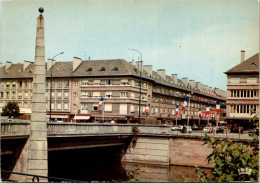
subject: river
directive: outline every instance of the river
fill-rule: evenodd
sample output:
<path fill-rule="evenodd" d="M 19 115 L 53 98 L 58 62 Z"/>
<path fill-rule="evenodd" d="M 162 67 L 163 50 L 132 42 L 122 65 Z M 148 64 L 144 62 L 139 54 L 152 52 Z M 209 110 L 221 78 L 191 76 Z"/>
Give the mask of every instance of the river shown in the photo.
<path fill-rule="evenodd" d="M 71 179 L 80 180 L 86 182 L 125 182 L 129 180 L 131 175 L 140 182 L 198 182 L 195 172 L 196 169 L 193 167 L 179 166 L 167 166 L 153 165 L 141 164 L 121 163 L 122 151 L 121 147 L 108 147 L 106 148 L 82 149 L 75 150 L 59 151 L 53 151 L 49 152 L 49 176 Z"/>

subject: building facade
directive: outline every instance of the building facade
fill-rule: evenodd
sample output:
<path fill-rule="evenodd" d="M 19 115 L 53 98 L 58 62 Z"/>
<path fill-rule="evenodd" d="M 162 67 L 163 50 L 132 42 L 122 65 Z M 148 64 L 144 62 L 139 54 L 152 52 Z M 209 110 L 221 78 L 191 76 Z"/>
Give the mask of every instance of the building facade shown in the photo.
<path fill-rule="evenodd" d="M 48 114 L 52 108 L 52 120 L 57 119 L 58 121 L 99 122 L 113 121 L 125 123 L 133 123 L 138 122 L 139 114 L 139 102 L 140 104 L 140 117 L 142 123 L 172 123 L 176 121 L 179 123 L 185 123 L 189 122 L 190 125 L 201 123 L 205 123 L 208 119 L 205 115 L 206 104 L 210 104 L 211 110 L 209 120 L 215 123 L 215 114 L 216 100 L 221 100 L 221 117 L 225 116 L 225 108 L 226 92 L 214 87 L 214 89 L 193 80 L 189 80 L 186 78 L 178 79 L 178 74 L 166 75 L 164 69 L 153 71 L 151 65 L 143 65 L 143 62 L 129 62 L 120 59 L 116 60 L 88 60 L 82 61 L 80 58 L 74 57 L 72 62 L 57 62 L 50 60 L 46 64 L 46 107 Z M 23 114 L 30 114 L 32 87 L 33 63 L 26 61 L 22 64 L 13 64 L 7 61 L 5 66 L 1 67 L 1 93 L 0 104 L 2 108 L 9 101 L 17 101 Z M 176 116 L 176 105 L 179 105 L 179 112 L 181 112 L 181 107 L 187 94 L 190 96 L 189 104 L 181 115 Z M 98 107 L 101 96 L 105 100 L 99 109 Z M 199 119 L 198 112 L 200 107 L 203 117 Z M 143 113 L 149 103 L 150 107 L 147 113 Z M 141 98 L 139 100 L 139 94 L 141 94 Z M 141 82 L 141 91 L 140 88 L 140 80 Z"/>
<path fill-rule="evenodd" d="M 245 129 L 251 128 L 259 125 L 253 125 L 249 120 L 256 115 L 259 116 L 259 53 L 245 60 L 245 51 L 241 51 L 241 62 L 226 72 L 227 76 L 227 103 L 226 101 L 227 109 L 227 119 L 228 123 L 232 125 L 234 131 L 237 131 L 240 126 L 241 126 Z"/>

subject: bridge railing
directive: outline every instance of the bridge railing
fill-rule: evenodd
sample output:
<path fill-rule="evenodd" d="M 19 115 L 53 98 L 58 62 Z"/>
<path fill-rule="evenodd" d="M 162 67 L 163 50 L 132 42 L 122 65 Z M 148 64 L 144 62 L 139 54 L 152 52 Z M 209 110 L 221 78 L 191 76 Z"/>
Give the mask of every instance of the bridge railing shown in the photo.
<path fill-rule="evenodd" d="M 117 124 L 95 123 L 48 123 L 48 135 L 73 135 L 94 134 L 92 135 L 101 134 L 131 134 L 133 133 L 132 128 L 135 124 Z M 146 125 L 137 125 L 138 129 L 139 134 L 171 134 L 171 127 L 168 125 L 148 125 L 144 124 Z"/>
<path fill-rule="evenodd" d="M 30 123 L 28 122 L 19 123 L 15 122 L 1 122 L 1 136 L 22 136 L 29 135 L 30 133 Z"/>

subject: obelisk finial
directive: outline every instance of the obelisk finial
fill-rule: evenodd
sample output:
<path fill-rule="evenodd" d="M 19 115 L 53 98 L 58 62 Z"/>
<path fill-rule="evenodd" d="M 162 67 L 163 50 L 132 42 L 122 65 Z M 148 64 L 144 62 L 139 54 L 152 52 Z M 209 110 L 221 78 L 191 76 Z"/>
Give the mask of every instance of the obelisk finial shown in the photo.
<path fill-rule="evenodd" d="M 40 7 L 39 10 L 40 13 L 43 13 L 44 12 L 44 8 L 42 7 Z"/>

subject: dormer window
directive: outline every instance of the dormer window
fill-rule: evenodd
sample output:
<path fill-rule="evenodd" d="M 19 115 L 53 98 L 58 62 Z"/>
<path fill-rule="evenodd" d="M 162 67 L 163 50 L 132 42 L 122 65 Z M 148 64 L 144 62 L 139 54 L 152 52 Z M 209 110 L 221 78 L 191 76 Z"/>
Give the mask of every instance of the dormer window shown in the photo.
<path fill-rule="evenodd" d="M 253 62 L 252 61 L 251 66 L 256 66 L 256 64 L 257 63 Z"/>
<path fill-rule="evenodd" d="M 71 68 L 68 70 L 71 72 L 73 72 L 73 69 Z"/>
<path fill-rule="evenodd" d="M 59 72 L 59 69 L 56 69 L 55 72 Z"/>
<path fill-rule="evenodd" d="M 33 70 L 29 70 L 28 74 L 29 73 L 33 73 Z"/>
<path fill-rule="evenodd" d="M 118 71 L 118 67 L 115 67 L 111 70 L 114 71 Z"/>
<path fill-rule="evenodd" d="M 21 72 L 21 70 L 17 70 L 17 73 L 20 74 Z"/>
<path fill-rule="evenodd" d="M 92 71 L 92 68 L 89 68 L 85 71 Z"/>
<path fill-rule="evenodd" d="M 101 67 L 100 71 L 105 71 L 105 67 Z"/>

